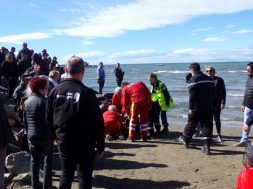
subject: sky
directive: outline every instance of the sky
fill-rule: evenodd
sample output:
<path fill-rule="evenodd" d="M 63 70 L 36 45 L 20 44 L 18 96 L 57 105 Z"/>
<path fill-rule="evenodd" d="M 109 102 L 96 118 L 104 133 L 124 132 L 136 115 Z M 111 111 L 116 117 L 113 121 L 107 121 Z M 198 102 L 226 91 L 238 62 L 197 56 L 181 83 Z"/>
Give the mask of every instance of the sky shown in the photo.
<path fill-rule="evenodd" d="M 57 56 L 60 64 L 65 64 L 69 57 L 76 55 L 81 57 L 90 64 L 96 64 L 101 61 L 107 64 L 114 64 L 118 62 L 125 64 L 142 63 L 206 62 L 241 61 L 253 61 L 253 0 L 53 0 L 0 0 L 1 8 L 0 15 L 2 19 L 0 33 L 0 45 L 8 48 L 15 47 L 20 50 L 23 42 L 28 42 L 28 47 L 39 53 L 45 48 L 52 57 Z"/>

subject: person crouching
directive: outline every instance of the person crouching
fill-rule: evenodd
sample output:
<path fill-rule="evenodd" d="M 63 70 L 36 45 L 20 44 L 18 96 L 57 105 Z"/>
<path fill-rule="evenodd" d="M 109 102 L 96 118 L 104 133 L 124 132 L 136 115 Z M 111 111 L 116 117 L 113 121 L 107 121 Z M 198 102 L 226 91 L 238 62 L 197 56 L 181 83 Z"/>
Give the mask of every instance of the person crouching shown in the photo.
<path fill-rule="evenodd" d="M 123 124 L 121 116 L 118 112 L 117 109 L 117 107 L 113 105 L 110 105 L 108 109 L 108 111 L 104 112 L 103 116 L 104 120 L 105 130 L 106 139 L 109 140 L 115 139 L 120 138 L 118 139 L 124 140 L 126 137 L 128 133 L 128 131 L 124 124 Z"/>

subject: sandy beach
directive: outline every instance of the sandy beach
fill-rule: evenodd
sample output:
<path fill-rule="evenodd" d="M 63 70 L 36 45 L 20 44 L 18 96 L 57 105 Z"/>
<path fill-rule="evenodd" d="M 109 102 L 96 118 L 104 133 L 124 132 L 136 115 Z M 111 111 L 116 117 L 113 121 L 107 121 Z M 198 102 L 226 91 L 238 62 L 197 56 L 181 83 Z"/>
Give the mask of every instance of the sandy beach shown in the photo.
<path fill-rule="evenodd" d="M 243 169 L 242 162 L 243 153 L 245 149 L 231 146 L 240 139 L 241 129 L 223 129 L 224 138 L 224 142 L 220 144 L 213 143 L 210 157 L 205 155 L 200 151 L 202 143 L 197 140 L 193 140 L 194 144 L 189 149 L 185 149 L 183 145 L 179 144 L 175 139 L 181 135 L 183 127 L 175 126 L 171 126 L 169 134 L 155 141 L 143 143 L 139 142 L 131 143 L 127 141 L 114 141 L 106 143 L 106 150 L 104 158 L 96 162 L 94 174 L 93 187 L 98 189 L 102 188 L 115 189 L 151 189 L 155 188 L 164 189 L 174 189 L 178 188 L 187 189 L 231 189 L 236 187 L 236 179 L 239 171 Z M 54 176 L 54 185 L 58 186 L 60 172 L 58 167 Z M 77 189 L 78 185 L 76 179 L 71 188 Z"/>

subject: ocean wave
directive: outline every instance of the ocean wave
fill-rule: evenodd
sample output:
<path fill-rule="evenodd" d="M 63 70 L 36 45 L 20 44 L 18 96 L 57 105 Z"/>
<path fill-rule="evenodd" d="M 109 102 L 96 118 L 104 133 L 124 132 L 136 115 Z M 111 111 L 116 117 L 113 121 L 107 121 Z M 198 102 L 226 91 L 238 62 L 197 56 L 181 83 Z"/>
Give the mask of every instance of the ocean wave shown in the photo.
<path fill-rule="evenodd" d="M 153 73 L 167 73 L 176 74 L 187 73 L 187 71 L 175 70 L 161 70 Z"/>
<path fill-rule="evenodd" d="M 228 93 L 227 96 L 230 97 L 243 97 L 245 95 L 241 93 L 242 94 L 232 94 Z"/>
<path fill-rule="evenodd" d="M 243 72 L 241 73 L 246 73 L 248 71 L 242 70 L 230 70 L 226 72 L 231 73 L 238 73 Z"/>

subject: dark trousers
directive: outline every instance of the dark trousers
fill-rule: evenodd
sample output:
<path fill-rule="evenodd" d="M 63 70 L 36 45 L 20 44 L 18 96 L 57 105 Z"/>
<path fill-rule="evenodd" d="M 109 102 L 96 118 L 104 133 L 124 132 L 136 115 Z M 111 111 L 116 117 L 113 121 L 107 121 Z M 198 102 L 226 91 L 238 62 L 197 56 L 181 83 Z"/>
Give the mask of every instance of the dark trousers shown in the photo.
<path fill-rule="evenodd" d="M 121 87 L 122 81 L 124 80 L 120 79 L 116 79 L 117 86 L 120 87 Z"/>
<path fill-rule="evenodd" d="M 161 116 L 162 124 L 164 128 L 168 128 L 169 125 L 167 119 L 166 111 L 161 110 Z"/>
<path fill-rule="evenodd" d="M 102 91 L 104 87 L 105 80 L 100 79 L 99 81 L 98 79 L 99 89 L 99 93 L 102 94 Z"/>
<path fill-rule="evenodd" d="M 160 120 L 160 114 L 161 116 L 162 124 L 164 128 L 168 128 L 168 124 L 167 119 L 166 111 L 162 111 L 158 102 L 157 100 L 156 102 L 152 102 L 152 107 L 151 109 L 149 119 L 150 117 L 149 126 L 149 131 L 150 133 L 154 132 L 154 126 L 157 131 L 160 131 L 161 127 Z"/>
<path fill-rule="evenodd" d="M 203 137 L 206 137 L 206 139 L 211 140 L 213 131 L 213 114 L 211 113 L 200 112 L 194 111 L 196 112 L 192 112 L 192 114 L 188 114 L 188 122 L 184 129 L 184 136 L 189 137 L 187 138 L 191 139 L 199 122 L 202 126 L 202 133 Z"/>
<path fill-rule="evenodd" d="M 60 186 L 59 189 L 71 189 L 72 182 L 74 178 L 74 174 L 77 167 L 77 174 L 79 182 L 79 189 L 92 189 L 92 174 L 93 170 L 94 158 L 94 153 L 92 153 L 93 155 L 89 155 L 92 157 L 85 157 L 78 161 L 77 162 L 76 157 L 72 157 L 64 155 L 65 154 L 60 153 L 61 162 L 62 168 L 62 174 L 60 182 Z"/>
<path fill-rule="evenodd" d="M 216 127 L 216 128 L 218 135 L 221 135 L 221 123 L 220 119 L 221 111 L 221 107 L 220 106 L 216 106 L 214 109 L 214 115 L 213 113 L 214 120 Z"/>
<path fill-rule="evenodd" d="M 40 188 L 39 178 L 39 174 L 40 164 L 42 156 L 44 157 L 44 170 L 43 185 L 43 189 L 51 189 L 52 187 L 52 167 L 53 147 L 53 141 L 45 141 L 41 142 L 29 142 L 29 147 L 31 155 L 31 165 L 30 163 L 31 169 L 31 183 L 33 188 L 35 189 Z"/>
<path fill-rule="evenodd" d="M 149 128 L 148 126 L 149 133 L 152 133 L 150 134 L 154 133 L 154 127 L 155 125 L 155 129 L 158 131 L 160 131 L 161 126 L 160 123 L 159 119 L 160 115 L 160 110 L 161 112 L 160 106 L 157 100 L 156 102 L 152 102 L 152 106 L 150 111 L 149 118 L 150 119 L 149 122 Z"/>

